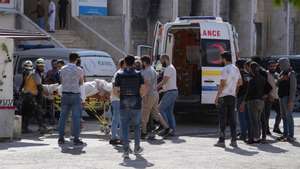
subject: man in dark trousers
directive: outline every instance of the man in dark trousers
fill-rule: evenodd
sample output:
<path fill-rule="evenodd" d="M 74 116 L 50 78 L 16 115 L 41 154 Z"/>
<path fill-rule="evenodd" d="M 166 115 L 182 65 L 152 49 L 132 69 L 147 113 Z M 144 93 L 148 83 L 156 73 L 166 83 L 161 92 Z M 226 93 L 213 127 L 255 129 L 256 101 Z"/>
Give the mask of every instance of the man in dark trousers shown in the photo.
<path fill-rule="evenodd" d="M 226 118 L 227 120 L 228 118 L 231 131 L 231 144 L 229 144 L 233 147 L 237 147 L 236 136 L 236 123 L 235 110 L 236 102 L 235 102 L 237 94 L 237 90 L 242 84 L 242 78 L 239 70 L 232 62 L 232 57 L 231 53 L 227 52 L 226 52 L 221 55 L 222 61 L 225 66 L 222 71 L 221 74 L 220 86 L 218 88 L 218 92 L 216 97 L 215 102 L 220 108 L 219 116 L 220 134 L 219 139 L 215 146 L 220 147 L 225 147 L 225 136 L 226 122 Z"/>
<path fill-rule="evenodd" d="M 279 64 L 281 72 L 279 76 L 278 83 L 277 82 L 278 88 L 278 92 L 280 103 L 280 108 L 283 121 L 283 124 L 284 132 L 283 136 L 278 139 L 281 141 L 295 142 L 294 133 L 294 127 L 293 110 L 295 101 L 297 86 L 296 74 L 292 68 L 290 64 L 289 59 L 285 58 L 281 58 L 280 60 L 279 58 Z"/>
<path fill-rule="evenodd" d="M 68 0 L 59 0 L 58 5 L 59 3 L 59 19 L 60 27 L 61 29 L 65 29 L 66 25 L 67 15 L 67 8 L 69 3 Z"/>
<path fill-rule="evenodd" d="M 134 129 L 135 137 L 134 135 L 135 142 L 134 153 L 137 154 L 141 153 L 143 149 L 140 146 L 141 126 L 141 114 L 142 98 L 146 92 L 144 84 L 144 80 L 140 72 L 136 71 L 133 66 L 134 66 L 135 58 L 132 56 L 127 56 L 125 59 L 125 69 L 117 73 L 114 84 L 113 83 L 114 87 L 113 91 L 115 94 L 120 96 L 120 113 L 121 121 L 122 137 L 124 152 L 123 157 L 128 160 L 130 151 L 129 142 L 129 127 L 131 123 L 132 119 L 134 123 Z"/>

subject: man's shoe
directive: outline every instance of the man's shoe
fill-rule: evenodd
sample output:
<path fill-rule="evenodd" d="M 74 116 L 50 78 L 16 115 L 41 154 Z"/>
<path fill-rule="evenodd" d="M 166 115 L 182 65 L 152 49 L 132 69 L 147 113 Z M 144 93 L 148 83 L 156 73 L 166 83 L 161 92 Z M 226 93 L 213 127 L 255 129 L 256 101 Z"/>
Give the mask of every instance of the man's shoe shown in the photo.
<path fill-rule="evenodd" d="M 64 138 L 60 138 L 59 140 L 58 138 L 58 144 L 61 145 L 65 144 L 65 139 Z"/>
<path fill-rule="evenodd" d="M 146 140 L 147 138 L 148 133 L 147 135 L 147 133 L 143 133 L 142 132 L 141 137 L 142 140 Z"/>
<path fill-rule="evenodd" d="M 281 130 L 278 128 L 274 128 L 273 132 L 281 135 L 283 134 Z"/>
<path fill-rule="evenodd" d="M 289 143 L 294 143 L 295 142 L 295 138 L 293 137 L 288 137 L 287 140 Z"/>
<path fill-rule="evenodd" d="M 264 138 L 260 140 L 260 143 L 263 144 L 267 144 L 268 143 L 266 139 L 267 138 Z"/>
<path fill-rule="evenodd" d="M 273 134 L 268 130 L 267 129 L 266 134 L 270 136 L 271 135 Z"/>
<path fill-rule="evenodd" d="M 129 159 L 129 151 L 125 151 L 123 154 L 123 158 L 125 159 Z"/>
<path fill-rule="evenodd" d="M 143 148 L 141 148 L 140 146 L 134 149 L 134 154 L 137 155 L 143 152 Z"/>
<path fill-rule="evenodd" d="M 257 144 L 261 143 L 261 140 L 259 139 L 257 140 L 253 140 L 253 144 Z"/>
<path fill-rule="evenodd" d="M 225 148 L 225 142 L 223 141 L 219 141 L 213 146 L 218 147 Z"/>
<path fill-rule="evenodd" d="M 83 146 L 84 144 L 84 142 L 79 139 L 74 139 L 73 142 L 75 146 Z"/>
<path fill-rule="evenodd" d="M 122 142 L 118 139 L 113 139 L 115 140 L 111 139 L 109 142 L 109 144 L 114 145 L 120 145 L 121 143 Z"/>
<path fill-rule="evenodd" d="M 231 141 L 230 146 L 234 147 L 234 148 L 238 147 L 237 142 L 235 141 Z"/>
<path fill-rule="evenodd" d="M 170 136 L 173 132 L 174 131 L 170 128 L 166 128 L 168 129 L 163 129 L 165 130 L 161 131 L 160 136 L 165 137 L 166 137 Z"/>
<path fill-rule="evenodd" d="M 237 140 L 239 140 L 246 141 L 246 137 L 241 135 L 238 137 L 237 136 Z"/>
<path fill-rule="evenodd" d="M 148 140 L 154 140 L 155 138 L 155 133 L 152 132 L 148 134 L 147 139 Z"/>
<path fill-rule="evenodd" d="M 284 136 L 280 136 L 282 137 L 279 137 L 275 140 L 279 141 L 284 142 L 288 141 L 286 137 Z"/>
<path fill-rule="evenodd" d="M 158 126 L 160 127 L 156 128 L 153 132 L 156 134 L 160 135 L 160 133 L 161 133 L 165 130 L 162 126 Z"/>
<path fill-rule="evenodd" d="M 247 144 L 252 145 L 250 144 L 254 144 L 254 141 L 253 140 L 249 140 L 248 139 Z"/>

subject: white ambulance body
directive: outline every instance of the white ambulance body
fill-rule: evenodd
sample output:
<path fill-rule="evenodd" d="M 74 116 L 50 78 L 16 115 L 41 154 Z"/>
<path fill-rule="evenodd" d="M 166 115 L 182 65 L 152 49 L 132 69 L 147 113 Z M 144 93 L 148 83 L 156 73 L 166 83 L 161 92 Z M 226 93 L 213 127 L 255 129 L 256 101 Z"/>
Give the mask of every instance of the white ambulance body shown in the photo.
<path fill-rule="evenodd" d="M 237 34 L 233 26 L 227 22 L 223 22 L 221 18 L 215 17 L 195 17 L 178 17 L 175 22 L 167 23 L 163 25 L 159 23 L 155 27 L 153 50 L 152 56 L 155 61 L 156 69 L 160 70 L 159 56 L 163 54 L 169 55 L 173 64 L 177 70 L 177 81 L 179 92 L 179 96 L 176 105 L 176 111 L 186 111 L 188 107 L 197 112 L 203 111 L 203 107 L 207 106 L 212 110 L 214 106 L 214 102 L 217 92 L 217 88 L 219 84 L 222 67 L 223 67 L 220 61 L 220 54 L 225 51 L 231 51 L 233 63 L 235 63 L 238 55 Z"/>

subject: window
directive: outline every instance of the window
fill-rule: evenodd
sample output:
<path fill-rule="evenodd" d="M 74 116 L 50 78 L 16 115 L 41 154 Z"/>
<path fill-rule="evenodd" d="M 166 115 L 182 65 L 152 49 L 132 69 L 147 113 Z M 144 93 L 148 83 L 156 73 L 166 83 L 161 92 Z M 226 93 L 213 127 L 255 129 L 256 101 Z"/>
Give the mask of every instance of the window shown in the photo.
<path fill-rule="evenodd" d="M 202 39 L 201 44 L 202 42 L 202 66 L 216 66 L 220 67 L 222 66 L 221 59 L 221 53 L 223 53 L 225 51 L 231 51 L 230 48 L 230 41 L 228 40 L 209 39 Z"/>
<path fill-rule="evenodd" d="M 101 56 L 81 56 L 81 65 L 83 68 L 86 76 L 91 76 L 89 77 L 98 76 L 113 76 L 115 71 L 116 71 L 116 67 L 111 57 Z"/>

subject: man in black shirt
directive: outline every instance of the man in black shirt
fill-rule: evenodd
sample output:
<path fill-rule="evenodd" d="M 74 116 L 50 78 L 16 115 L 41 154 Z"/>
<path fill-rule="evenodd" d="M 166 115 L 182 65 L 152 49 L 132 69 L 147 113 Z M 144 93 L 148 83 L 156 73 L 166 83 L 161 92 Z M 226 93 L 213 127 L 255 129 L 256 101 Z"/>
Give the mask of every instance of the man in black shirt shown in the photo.
<path fill-rule="evenodd" d="M 129 144 L 129 137 L 128 139 L 130 122 L 132 120 L 134 121 L 135 137 L 135 144 L 134 153 L 137 154 L 141 153 L 143 149 L 140 147 L 141 123 L 141 104 L 142 98 L 146 92 L 144 84 L 144 80 L 140 72 L 137 72 L 133 66 L 136 59 L 132 56 L 127 56 L 125 59 L 125 69 L 117 74 L 114 84 L 114 94 L 120 96 L 120 113 L 121 121 L 122 137 L 124 152 L 123 158 L 129 158 L 129 153 L 130 149 Z"/>

